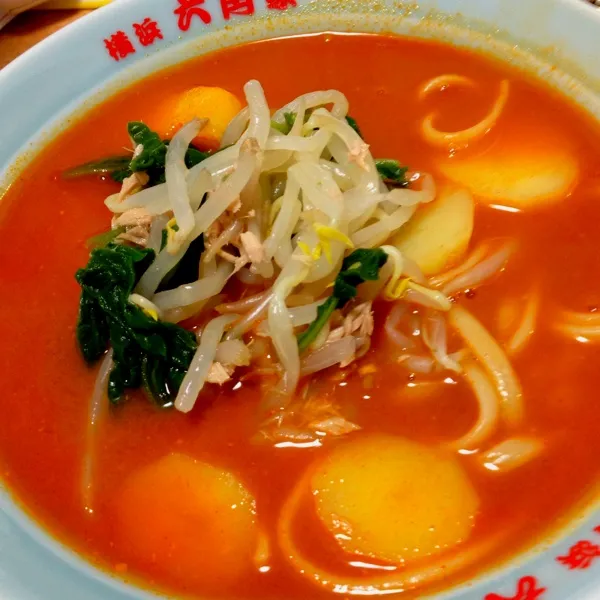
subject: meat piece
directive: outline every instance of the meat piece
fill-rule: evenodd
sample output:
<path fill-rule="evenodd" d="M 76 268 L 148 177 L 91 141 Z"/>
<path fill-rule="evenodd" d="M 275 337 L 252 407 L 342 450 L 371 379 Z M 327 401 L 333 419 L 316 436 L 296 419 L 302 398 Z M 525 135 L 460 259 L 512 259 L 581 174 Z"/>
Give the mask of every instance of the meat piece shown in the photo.
<path fill-rule="evenodd" d="M 123 227 L 137 227 L 135 226 L 149 227 L 152 222 L 153 216 L 148 213 L 145 209 L 140 207 L 131 209 L 124 212 L 118 216 L 114 217 L 112 223 L 112 228 Z"/>
<path fill-rule="evenodd" d="M 355 307 L 348 313 L 344 319 L 343 324 L 337 327 L 331 331 L 326 341 L 329 342 L 335 341 L 351 335 L 356 334 L 362 337 L 370 337 L 374 329 L 374 322 L 371 302 L 365 302 Z"/>
<path fill-rule="evenodd" d="M 369 153 L 369 145 L 365 143 L 358 140 L 355 140 L 349 148 L 348 159 L 350 163 L 355 162 L 362 170 L 368 170 L 366 159 Z"/>
<path fill-rule="evenodd" d="M 118 202 L 122 202 L 126 197 L 135 193 L 144 187 L 149 181 L 149 176 L 145 172 L 141 171 L 140 172 L 136 172 L 123 180 L 122 186 L 118 196 Z"/>
<path fill-rule="evenodd" d="M 116 239 L 119 241 L 126 241 L 132 243 L 141 247 L 146 247 L 149 237 L 149 230 L 146 228 L 140 226 L 136 226 L 118 235 Z"/>
<path fill-rule="evenodd" d="M 206 381 L 209 383 L 221 385 L 225 383 L 230 380 L 235 369 L 236 368 L 230 365 L 224 365 L 218 362 L 213 362 L 208 372 Z"/>
<path fill-rule="evenodd" d="M 288 441 L 299 443 L 308 442 L 326 435 L 337 437 L 360 430 L 361 427 L 350 421 L 340 414 L 340 408 L 334 404 L 329 396 L 316 395 L 303 402 L 296 402 L 289 406 L 276 417 L 265 423 L 262 433 L 266 440 L 277 442 Z"/>
<path fill-rule="evenodd" d="M 265 253 L 263 245 L 255 234 L 249 231 L 240 234 L 241 245 L 244 251 L 251 263 L 259 263 L 265 261 Z"/>
<path fill-rule="evenodd" d="M 145 208 L 134 208 L 124 212 L 118 216 L 113 217 L 112 224 L 112 228 L 125 227 L 126 231 L 120 234 L 116 239 L 120 241 L 127 241 L 140 246 L 145 247 L 148 242 L 153 216 L 146 212 Z"/>

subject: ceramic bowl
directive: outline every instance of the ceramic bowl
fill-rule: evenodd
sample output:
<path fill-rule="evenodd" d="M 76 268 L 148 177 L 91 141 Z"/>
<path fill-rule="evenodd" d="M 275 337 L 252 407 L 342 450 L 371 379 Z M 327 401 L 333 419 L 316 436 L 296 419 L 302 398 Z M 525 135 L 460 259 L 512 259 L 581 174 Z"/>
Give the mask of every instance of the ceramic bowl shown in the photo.
<path fill-rule="evenodd" d="M 483 50 L 532 72 L 566 94 L 600 120 L 600 11 L 580 0 L 422 0 L 417 4 L 395 0 L 206 0 L 194 2 L 195 11 L 182 10 L 185 0 L 120 0 L 72 24 L 37 46 L 0 72 L 0 196 L 27 161 L 74 117 L 125 85 L 159 69 L 211 50 L 245 41 L 318 31 L 381 31 L 444 40 L 455 45 Z M 449 591 L 439 597 L 455 600 L 590 600 L 600 597 L 600 511 L 589 504 L 574 513 L 567 526 L 524 554 L 469 583 Z M 96 570 L 40 528 L 5 488 L 0 490 L 0 597 L 15 600 L 117 600 L 155 597 Z M 144 35 L 144 24 L 155 22 L 160 35 Z"/>

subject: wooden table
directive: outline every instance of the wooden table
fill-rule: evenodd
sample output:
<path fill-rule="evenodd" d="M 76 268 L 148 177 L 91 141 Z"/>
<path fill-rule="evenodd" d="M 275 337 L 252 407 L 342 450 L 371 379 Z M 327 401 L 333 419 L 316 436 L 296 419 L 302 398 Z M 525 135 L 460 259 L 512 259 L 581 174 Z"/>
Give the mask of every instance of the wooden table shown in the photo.
<path fill-rule="evenodd" d="M 0 30 L 0 69 L 29 48 L 54 32 L 89 12 L 85 10 L 33 10 L 19 15 Z"/>

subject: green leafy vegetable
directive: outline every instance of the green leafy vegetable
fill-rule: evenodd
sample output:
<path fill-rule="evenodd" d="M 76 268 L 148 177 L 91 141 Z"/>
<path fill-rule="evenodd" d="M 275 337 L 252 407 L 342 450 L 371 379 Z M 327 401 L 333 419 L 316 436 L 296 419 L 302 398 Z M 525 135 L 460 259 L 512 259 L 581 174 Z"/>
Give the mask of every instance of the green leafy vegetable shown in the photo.
<path fill-rule="evenodd" d="M 129 167 L 133 172 L 142 171 L 147 171 L 154 168 L 164 168 L 167 149 L 166 145 L 157 133 L 153 131 L 146 125 L 142 122 L 133 121 L 128 123 L 128 133 L 133 142 L 135 147 L 141 144 L 143 148 L 142 152 L 136 157 L 131 160 Z"/>
<path fill-rule="evenodd" d="M 182 285 L 194 282 L 198 279 L 198 267 L 201 255 L 205 250 L 204 238 L 202 235 L 192 241 L 189 247 L 181 259 L 163 279 L 157 291 L 163 291 L 173 289 Z M 166 246 L 166 230 L 163 230 L 163 247 Z M 174 225 L 173 230 L 178 226 Z"/>
<path fill-rule="evenodd" d="M 340 301 L 337 308 L 343 308 L 346 303 L 357 295 L 357 286 L 367 281 L 376 281 L 379 276 L 379 271 L 387 260 L 387 253 L 379 248 L 367 249 L 360 248 L 355 250 L 348 256 L 343 261 L 341 270 L 335 280 L 333 293 Z"/>
<path fill-rule="evenodd" d="M 104 312 L 95 298 L 89 294 L 82 293 L 80 300 L 78 323 L 77 322 L 76 334 L 79 347 L 86 361 L 89 363 L 96 361 L 106 351 L 109 340 L 109 326 L 108 321 Z"/>
<path fill-rule="evenodd" d="M 339 299 L 334 295 L 332 295 L 322 304 L 318 307 L 316 319 L 310 324 L 308 328 L 298 335 L 297 341 L 300 352 L 305 350 L 314 342 L 322 328 L 326 325 L 334 311 L 338 308 Z"/>
<path fill-rule="evenodd" d="M 285 122 L 286 124 L 289 132 L 295 123 L 296 119 L 296 115 L 297 116 L 295 112 L 285 112 L 284 115 Z M 305 117 L 305 123 L 307 119 Z"/>
<path fill-rule="evenodd" d="M 347 117 L 346 115 L 346 120 L 349 126 L 362 138 L 363 138 L 362 132 L 361 131 L 355 119 L 348 115 Z"/>
<path fill-rule="evenodd" d="M 96 161 L 91 161 L 75 167 L 63 172 L 63 177 L 68 178 L 75 178 L 90 175 L 108 175 L 128 168 L 130 160 L 130 158 L 123 156 L 116 156 L 103 159 Z"/>
<path fill-rule="evenodd" d="M 122 183 L 124 179 L 139 171 L 145 171 L 149 177 L 149 186 L 165 183 L 165 168 L 166 154 L 169 142 L 161 139 L 159 135 L 141 122 L 128 122 L 128 133 L 135 146 L 142 145 L 143 149 L 139 156 L 133 158 L 125 156 L 112 157 L 91 162 L 72 168 L 64 173 L 63 177 L 72 178 L 95 174 L 103 174 L 110 175 L 113 180 Z M 199 150 L 191 145 L 187 150 L 185 156 L 185 163 L 188 168 L 192 168 L 207 158 L 210 154 Z"/>
<path fill-rule="evenodd" d="M 90 238 L 86 242 L 86 246 L 90 249 L 100 248 L 108 245 L 109 243 L 114 241 L 118 236 L 126 231 L 125 226 L 121 226 L 99 234 Z"/>
<path fill-rule="evenodd" d="M 275 129 L 284 135 L 288 135 L 295 122 L 296 116 L 296 112 L 284 112 L 284 123 L 280 123 L 276 121 L 272 120 L 271 123 L 271 127 Z"/>
<path fill-rule="evenodd" d="M 285 135 L 289 134 L 295 122 L 297 114 L 294 112 L 284 112 L 284 123 L 280 123 L 275 121 L 271 121 L 271 127 Z M 346 121 L 355 132 L 362 138 L 362 134 L 356 120 L 349 116 L 347 116 Z M 310 117 L 314 109 L 306 110 L 304 122 L 306 123 Z"/>
<path fill-rule="evenodd" d="M 107 247 L 93 250 L 87 266 L 77 272 L 76 278 L 82 289 L 76 334 L 78 343 L 85 360 L 90 363 L 99 359 L 110 344 L 113 349 L 113 368 L 109 376 L 108 395 L 111 402 L 119 403 L 127 389 L 143 386 L 148 396 L 164 407 L 171 404 L 194 354 L 197 344 L 194 334 L 176 325 L 158 321 L 127 300 L 139 278 L 154 257 L 153 250 L 133 248 L 111 243 Z"/>
<path fill-rule="evenodd" d="M 406 187 L 408 183 L 406 175 L 408 168 L 400 165 L 399 161 L 392 159 L 375 159 L 376 168 L 386 184 L 402 187 Z"/>
<path fill-rule="evenodd" d="M 298 348 L 302 352 L 312 344 L 335 310 L 343 308 L 349 301 L 356 297 L 358 285 L 367 281 L 374 281 L 378 279 L 380 270 L 387 260 L 387 254 L 379 248 L 373 249 L 357 249 L 344 259 L 342 267 L 335 280 L 332 295 L 323 304 L 318 307 L 316 319 L 311 323 L 307 329 L 298 336 Z"/>
<path fill-rule="evenodd" d="M 185 163 L 187 168 L 190 169 L 200 163 L 204 160 L 210 156 L 210 153 L 201 151 L 190 145 L 187 150 L 185 156 Z"/>
<path fill-rule="evenodd" d="M 271 126 L 274 130 L 275 129 L 281 133 L 281 134 L 286 135 L 289 133 L 290 129 L 287 124 L 288 123 L 279 123 L 273 120 L 271 122 Z"/>

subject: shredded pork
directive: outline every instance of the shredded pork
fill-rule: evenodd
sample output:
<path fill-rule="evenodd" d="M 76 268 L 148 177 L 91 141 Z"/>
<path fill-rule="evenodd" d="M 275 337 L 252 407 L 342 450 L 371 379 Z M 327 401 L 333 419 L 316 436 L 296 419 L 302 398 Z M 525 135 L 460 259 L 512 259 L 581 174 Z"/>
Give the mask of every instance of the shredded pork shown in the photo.
<path fill-rule="evenodd" d="M 113 218 L 112 223 L 112 228 L 115 229 L 121 227 L 125 227 L 125 231 L 115 238 L 120 241 L 126 241 L 144 247 L 147 245 L 150 233 L 150 228 L 154 217 L 148 213 L 144 208 L 133 208 Z"/>
<path fill-rule="evenodd" d="M 118 202 L 122 202 L 127 197 L 141 190 L 149 181 L 149 176 L 145 172 L 142 171 L 136 172 L 123 180 L 122 186 L 118 196 Z"/>

